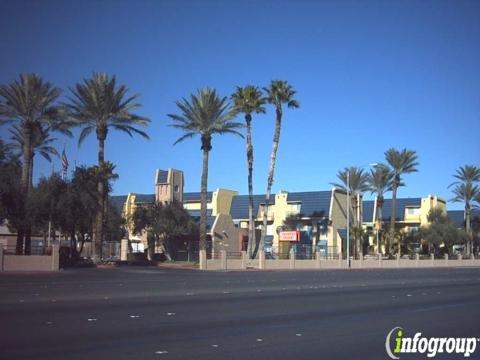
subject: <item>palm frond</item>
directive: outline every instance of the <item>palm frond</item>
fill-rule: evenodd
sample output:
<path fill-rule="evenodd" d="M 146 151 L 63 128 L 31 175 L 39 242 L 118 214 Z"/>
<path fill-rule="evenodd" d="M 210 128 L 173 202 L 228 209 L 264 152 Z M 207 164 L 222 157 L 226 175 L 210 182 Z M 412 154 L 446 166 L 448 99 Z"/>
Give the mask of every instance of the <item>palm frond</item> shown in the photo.
<path fill-rule="evenodd" d="M 480 168 L 476 166 L 472 165 L 466 165 L 458 168 L 453 176 L 453 177 L 457 179 L 458 180 L 449 185 L 449 188 L 457 184 L 464 183 L 472 183 L 479 182 L 480 180 Z"/>
<path fill-rule="evenodd" d="M 174 142 L 174 146 L 175 145 L 178 143 L 179 143 L 188 138 L 192 138 L 194 136 L 198 134 L 195 132 L 189 132 L 191 133 L 187 133 L 182 136 Z"/>
<path fill-rule="evenodd" d="M 180 138 L 174 143 L 176 144 L 197 134 L 206 139 L 211 137 L 214 134 L 222 134 L 229 133 L 242 136 L 238 130 L 244 127 L 242 123 L 232 121 L 234 115 L 227 97 L 219 97 L 214 89 L 206 88 L 202 88 L 188 98 L 183 98 L 175 103 L 181 112 L 178 114 L 169 114 L 167 115 L 172 121 L 171 127 L 183 130 L 187 133 Z"/>
<path fill-rule="evenodd" d="M 233 110 L 235 114 L 240 113 L 248 114 L 257 113 L 265 113 L 266 111 L 265 106 L 266 100 L 263 96 L 261 91 L 256 86 L 248 85 L 244 87 L 237 87 L 235 93 L 231 95 L 231 97 L 233 104 Z"/>
<path fill-rule="evenodd" d="M 54 87 L 50 82 L 45 82 L 42 78 L 35 74 L 21 74 L 18 80 L 16 80 L 9 84 L 0 86 L 0 124 L 14 122 L 22 127 L 26 124 L 31 127 L 42 126 L 54 131 L 63 131 L 68 135 L 68 125 L 65 121 L 65 113 L 62 107 L 55 104 L 62 92 L 61 88 Z"/>
<path fill-rule="evenodd" d="M 138 94 L 127 96 L 128 88 L 124 85 L 117 85 L 115 76 L 110 77 L 104 73 L 94 73 L 91 78 L 83 80 L 83 83 L 76 84 L 70 91 L 71 95 L 64 105 L 68 111 L 70 119 L 78 126 L 83 127 L 79 140 L 79 145 L 83 139 L 95 129 L 103 129 L 106 135 L 106 130 L 110 127 L 126 133 L 132 137 L 134 133 L 147 139 L 149 138 L 146 132 L 137 128 L 140 127 L 147 127 L 151 120 L 131 112 L 141 106 L 135 102 L 139 96 Z"/>
<path fill-rule="evenodd" d="M 78 146 L 80 146 L 88 135 L 95 129 L 94 126 L 90 125 L 89 126 L 85 126 L 82 130 L 80 134 L 78 142 Z"/>
<path fill-rule="evenodd" d="M 112 124 L 111 126 L 115 129 L 126 133 L 131 137 L 133 137 L 133 134 L 137 134 L 146 139 L 150 139 L 147 133 L 136 128 L 132 126 Z"/>

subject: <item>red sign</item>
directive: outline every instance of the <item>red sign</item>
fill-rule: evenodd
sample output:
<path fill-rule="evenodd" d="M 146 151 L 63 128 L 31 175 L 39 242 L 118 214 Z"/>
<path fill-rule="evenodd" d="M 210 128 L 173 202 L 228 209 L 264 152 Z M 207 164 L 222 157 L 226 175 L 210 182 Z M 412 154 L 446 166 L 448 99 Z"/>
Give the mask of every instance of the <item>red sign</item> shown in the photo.
<path fill-rule="evenodd" d="M 296 242 L 300 241 L 300 231 L 281 231 L 279 234 L 279 240 L 282 241 Z"/>

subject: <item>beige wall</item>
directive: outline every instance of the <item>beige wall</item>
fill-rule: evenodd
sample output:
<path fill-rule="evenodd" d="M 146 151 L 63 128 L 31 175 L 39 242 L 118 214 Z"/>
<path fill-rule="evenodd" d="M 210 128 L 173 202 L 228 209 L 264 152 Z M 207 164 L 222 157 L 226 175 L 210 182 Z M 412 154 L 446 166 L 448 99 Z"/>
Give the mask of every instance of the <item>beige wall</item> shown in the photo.
<path fill-rule="evenodd" d="M 184 180 L 182 171 L 169 168 L 167 178 L 167 183 L 160 184 L 155 184 L 155 198 L 156 202 L 169 203 L 173 201 L 183 202 L 183 198 Z"/>
<path fill-rule="evenodd" d="M 235 227 L 232 219 L 230 215 L 226 214 L 218 214 L 210 232 L 212 239 L 212 252 L 214 255 L 219 253 L 221 250 L 225 250 L 228 252 L 237 252 L 241 251 L 240 246 L 239 229 Z"/>
<path fill-rule="evenodd" d="M 385 269 L 406 268 L 424 268 L 447 267 L 476 267 L 480 266 L 480 259 L 448 260 L 438 259 L 432 260 L 428 259 L 416 260 L 398 259 L 400 260 L 383 260 L 381 261 L 372 259 L 370 260 L 352 260 L 351 265 L 352 269 L 387 268 Z M 313 260 L 299 260 L 291 261 L 290 259 L 276 260 L 265 260 L 264 269 L 270 270 L 303 269 L 319 270 L 324 269 L 346 269 L 346 261 L 337 259 L 333 260 L 322 259 L 321 258 Z M 207 270 L 220 270 L 225 269 L 220 259 L 207 260 Z M 226 269 L 241 269 L 242 265 L 241 260 L 228 259 L 226 262 Z M 260 268 L 259 259 L 249 260 L 248 266 L 256 268 Z"/>
<path fill-rule="evenodd" d="M 185 203 L 183 205 L 185 209 L 190 210 L 201 210 L 201 204 L 199 199 L 198 201 Z M 207 210 L 212 210 L 213 208 L 213 206 L 211 202 L 207 202 Z"/>
<path fill-rule="evenodd" d="M 237 196 L 239 192 L 225 189 L 217 189 L 212 195 L 212 215 L 215 216 L 219 214 L 229 214 L 233 198 L 236 194 Z"/>
<path fill-rule="evenodd" d="M 329 217 L 332 223 L 329 227 L 328 234 L 328 246 L 337 247 L 337 252 L 341 253 L 342 250 L 341 245 L 341 239 L 338 233 L 338 229 L 343 229 L 347 227 L 347 223 L 346 219 L 347 215 L 346 209 L 347 201 L 347 197 L 346 192 L 333 188 L 332 193 L 330 211 Z M 352 218 L 353 214 L 353 210 L 350 202 L 350 217 Z"/>
<path fill-rule="evenodd" d="M 27 256 L 21 255 L 7 255 L 3 253 L 3 248 L 0 248 L 0 271 L 59 271 L 59 246 L 53 246 L 52 251 L 52 255 L 31 255 Z"/>

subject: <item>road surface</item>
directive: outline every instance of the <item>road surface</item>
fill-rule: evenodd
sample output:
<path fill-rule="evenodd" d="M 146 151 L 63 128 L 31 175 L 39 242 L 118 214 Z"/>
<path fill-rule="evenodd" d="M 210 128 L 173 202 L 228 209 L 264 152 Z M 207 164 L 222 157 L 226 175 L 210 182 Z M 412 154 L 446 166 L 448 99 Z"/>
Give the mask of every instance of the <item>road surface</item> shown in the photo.
<path fill-rule="evenodd" d="M 204 272 L 191 270 L 138 267 L 120 267 L 108 269 L 77 269 L 45 274 L 0 274 L 0 359 L 294 359 L 388 359 L 385 348 L 386 334 L 399 325 L 408 336 L 420 331 L 426 337 L 480 337 L 480 268 L 362 270 Z M 480 359 L 480 348 L 469 358 Z M 417 358 L 402 353 L 402 359 Z M 460 354 L 442 358 L 463 358 Z"/>

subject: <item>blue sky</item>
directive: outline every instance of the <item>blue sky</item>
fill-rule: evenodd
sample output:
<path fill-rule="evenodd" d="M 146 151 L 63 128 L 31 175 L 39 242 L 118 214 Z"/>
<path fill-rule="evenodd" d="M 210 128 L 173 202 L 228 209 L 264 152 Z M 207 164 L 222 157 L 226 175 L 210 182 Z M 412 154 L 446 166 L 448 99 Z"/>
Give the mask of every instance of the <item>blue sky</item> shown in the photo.
<path fill-rule="evenodd" d="M 166 114 L 177 112 L 174 102 L 204 86 L 216 87 L 221 95 L 230 95 L 237 85 L 253 84 L 264 87 L 273 79 L 287 79 L 298 92 L 301 109 L 285 111 L 273 191 L 329 190 L 338 170 L 349 165 L 365 165 L 383 160 L 385 150 L 391 147 L 415 149 L 419 154 L 420 172 L 405 176 L 406 187 L 399 191 L 400 197 L 436 194 L 448 199 L 452 196 L 447 188 L 456 167 L 466 164 L 479 164 L 480 146 L 480 1 L 197 1 L 20 1 L 0 0 L 0 32 L 2 36 L 0 83 L 8 83 L 24 72 L 35 72 L 65 90 L 97 70 L 116 74 L 119 82 L 127 84 L 133 93 L 141 93 L 139 114 L 151 117 L 150 142 L 110 131 L 106 144 L 106 158 L 116 164 L 120 179 L 114 184 L 114 194 L 153 193 L 154 169 L 174 167 L 185 171 L 186 191 L 199 191 L 201 166 L 200 142 L 198 138 L 172 146 L 181 133 L 169 126 Z M 247 193 L 245 147 L 243 139 L 228 136 L 214 138 L 210 159 L 209 188 L 224 187 Z M 265 192 L 275 113 L 269 106 L 267 114 L 254 117 L 255 174 L 254 189 L 257 194 Z M 70 164 L 92 164 L 96 163 L 97 143 L 91 136 L 79 149 L 76 140 L 59 139 L 58 150 L 65 144 Z M 52 165 L 37 159 L 34 176 L 48 175 Z M 448 208 L 461 208 L 461 204 L 450 204 Z M 53 166 L 59 170 L 58 159 Z M 3 126 L 2 137 L 7 135 Z"/>

